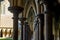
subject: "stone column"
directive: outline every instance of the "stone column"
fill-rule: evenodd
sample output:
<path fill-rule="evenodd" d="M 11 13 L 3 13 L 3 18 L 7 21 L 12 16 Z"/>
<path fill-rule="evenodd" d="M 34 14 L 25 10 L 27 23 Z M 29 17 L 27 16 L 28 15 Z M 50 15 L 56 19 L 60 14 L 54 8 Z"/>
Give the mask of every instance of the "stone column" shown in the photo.
<path fill-rule="evenodd" d="M 0 29 L 0 37 L 4 37 L 2 35 L 2 29 Z"/>
<path fill-rule="evenodd" d="M 19 6 L 15 7 L 17 6 L 13 7 L 15 6 L 11 7 L 9 7 L 8 10 L 13 13 L 13 40 L 18 40 L 18 17 L 19 13 L 23 11 L 23 8 L 21 7 L 17 7 Z"/>
<path fill-rule="evenodd" d="M 7 37 L 7 29 L 5 29 L 5 37 Z"/>
<path fill-rule="evenodd" d="M 42 0 L 38 0 L 38 18 L 39 22 L 38 26 L 39 24 L 38 31 L 38 40 L 44 40 L 44 15 L 43 11 L 44 13 L 44 8 L 43 1 Z"/>
<path fill-rule="evenodd" d="M 24 18 L 22 14 L 22 18 L 20 18 L 21 24 L 21 40 L 25 40 L 25 30 L 24 21 L 26 20 L 25 16 Z"/>
<path fill-rule="evenodd" d="M 24 7 L 24 5 L 23 5 L 23 0 L 9 0 L 10 3 L 10 7 L 13 7 L 11 8 L 12 9 L 12 11 L 14 13 L 13 15 L 14 15 L 14 25 L 16 26 L 12 28 L 18 27 L 18 23 L 17 22 L 18 21 L 18 16 L 20 12 L 22 12 L 23 11 L 23 8 L 22 7 Z M 21 40 L 23 40 L 23 20 L 21 21 Z M 17 30 L 18 28 L 14 29 Z M 23 14 L 22 14 L 22 17 L 23 17 Z M 17 33 L 17 31 L 15 33 Z M 13 9 L 12 8 L 13 8 Z M 11 10 L 10 11 L 11 11 Z M 14 31 L 14 30 L 13 30 Z M 13 32 L 14 33 L 14 32 Z M 16 40 L 16 39 L 15 40 Z"/>
<path fill-rule="evenodd" d="M 38 29 L 38 36 L 39 36 L 38 40 L 44 40 L 44 14 L 38 14 L 38 18 L 39 22 L 38 27 L 39 31 Z"/>
<path fill-rule="evenodd" d="M 54 40 L 53 36 L 52 32 L 53 34 L 52 29 L 52 15 L 48 13 L 51 13 L 49 12 L 46 14 L 44 14 L 44 21 L 45 33 L 45 40 Z"/>
<path fill-rule="evenodd" d="M 25 40 L 28 40 L 28 36 L 29 38 L 28 34 L 29 27 L 28 22 L 25 22 Z M 31 39 L 29 39 L 29 40 L 30 40 Z"/>
<path fill-rule="evenodd" d="M 59 25 L 59 40 L 60 40 L 60 23 Z"/>
<path fill-rule="evenodd" d="M 28 23 L 29 22 L 25 22 L 25 40 L 31 40 L 32 36 L 32 33 L 34 32 L 32 32 Z"/>
<path fill-rule="evenodd" d="M 0 3 L 0 27 L 1 25 L 1 1 Z"/>
<path fill-rule="evenodd" d="M 58 28 L 57 30 L 58 26 L 58 25 L 55 21 L 55 33 L 54 40 L 57 40 Z"/>

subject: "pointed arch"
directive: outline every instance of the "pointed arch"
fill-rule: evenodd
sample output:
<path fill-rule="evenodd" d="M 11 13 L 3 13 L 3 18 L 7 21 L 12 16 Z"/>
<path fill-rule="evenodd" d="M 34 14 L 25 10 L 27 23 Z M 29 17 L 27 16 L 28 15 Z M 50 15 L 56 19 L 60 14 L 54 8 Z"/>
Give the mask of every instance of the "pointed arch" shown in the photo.
<path fill-rule="evenodd" d="M 24 13 L 24 17 L 27 17 L 30 9 L 32 7 L 36 15 L 37 12 L 36 7 L 36 5 L 34 1 L 29 1 L 25 4 Z"/>

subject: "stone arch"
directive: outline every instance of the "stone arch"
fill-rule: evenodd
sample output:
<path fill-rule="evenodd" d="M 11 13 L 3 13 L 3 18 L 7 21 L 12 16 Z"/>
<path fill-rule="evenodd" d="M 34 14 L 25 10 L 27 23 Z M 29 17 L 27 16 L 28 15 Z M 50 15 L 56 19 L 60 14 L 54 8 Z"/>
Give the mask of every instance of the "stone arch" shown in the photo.
<path fill-rule="evenodd" d="M 34 27 L 33 27 L 35 15 L 35 13 L 32 7 L 31 7 L 27 15 L 27 20 L 31 29 L 33 30 Z"/>
<path fill-rule="evenodd" d="M 31 13 L 30 12 L 32 9 L 33 13 L 30 18 L 32 18 L 32 19 L 30 19 L 30 21 L 33 21 L 36 14 L 36 12 L 32 6 L 28 10 L 26 16 L 27 19 Z M 33 25 L 30 25 L 31 30 L 33 30 L 34 27 L 33 26 L 34 25 L 34 22 Z M 28 21 L 29 22 L 29 21 Z M 30 24 L 30 23 L 29 24 Z"/>
<path fill-rule="evenodd" d="M 25 4 L 24 11 L 24 17 L 27 17 L 28 15 L 28 13 L 31 7 L 32 7 L 36 15 L 37 11 L 36 8 L 36 6 L 35 2 L 29 1 Z"/>
<path fill-rule="evenodd" d="M 36 11 L 34 6 L 30 5 L 30 6 L 27 10 L 26 14 L 26 18 L 27 18 L 31 7 L 33 8 L 35 15 L 36 13 Z"/>
<path fill-rule="evenodd" d="M 28 1 L 25 3 L 24 12 L 23 10 L 24 15 L 23 13 L 24 17 L 26 17 L 27 18 L 31 7 L 34 11 L 35 17 L 37 14 L 37 9 L 35 1 Z"/>

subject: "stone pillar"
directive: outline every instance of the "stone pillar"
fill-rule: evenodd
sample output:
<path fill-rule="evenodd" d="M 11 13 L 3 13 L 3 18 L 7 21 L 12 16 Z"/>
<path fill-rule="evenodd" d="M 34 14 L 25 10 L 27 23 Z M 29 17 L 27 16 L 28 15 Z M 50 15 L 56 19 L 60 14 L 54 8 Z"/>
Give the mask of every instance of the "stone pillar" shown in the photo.
<path fill-rule="evenodd" d="M 18 17 L 19 13 L 23 11 L 23 9 L 24 8 L 20 7 L 16 6 L 18 7 L 15 6 L 11 7 L 10 7 L 7 9 L 13 13 L 13 40 L 18 40 Z"/>
<path fill-rule="evenodd" d="M 7 29 L 5 29 L 5 37 L 7 37 Z"/>
<path fill-rule="evenodd" d="M 0 27 L 1 25 L 1 1 L 0 3 Z"/>
<path fill-rule="evenodd" d="M 54 24 L 55 28 L 53 29 L 55 29 L 55 33 L 54 40 L 57 40 L 58 39 L 58 35 L 59 27 L 59 16 L 58 18 L 56 14 L 55 17 L 55 23 Z"/>
<path fill-rule="evenodd" d="M 2 29 L 0 29 L 0 37 L 4 37 L 2 35 Z"/>
<path fill-rule="evenodd" d="M 31 40 L 32 36 L 32 33 L 34 32 L 32 32 L 28 23 L 29 22 L 25 22 L 25 40 Z"/>
<path fill-rule="evenodd" d="M 11 28 L 9 32 L 9 37 L 11 37 Z"/>
<path fill-rule="evenodd" d="M 21 40 L 23 40 L 23 20 L 21 20 Z"/>
<path fill-rule="evenodd" d="M 59 40 L 60 40 L 60 28 L 59 29 Z M 58 26 L 60 27 L 60 25 Z"/>
<path fill-rule="evenodd" d="M 44 10 L 44 4 L 42 0 L 38 0 L 38 15 L 39 25 L 38 30 L 39 28 L 38 33 L 38 38 L 39 36 L 38 40 L 44 40 L 44 12 L 43 14 Z"/>
<path fill-rule="evenodd" d="M 58 29 L 58 25 L 59 24 L 55 23 L 55 35 L 54 40 L 57 40 L 57 35 L 58 31 L 57 27 Z"/>
<path fill-rule="evenodd" d="M 25 16 L 24 18 L 22 14 L 22 18 L 20 18 L 21 24 L 21 40 L 25 40 L 25 27 L 23 26 L 24 24 L 25 19 L 26 20 Z"/>
<path fill-rule="evenodd" d="M 28 22 L 25 22 L 25 40 L 28 40 L 29 35 L 28 37 L 28 35 L 29 27 Z M 29 40 L 30 40 L 30 39 L 29 38 Z"/>
<path fill-rule="evenodd" d="M 44 40 L 44 14 L 38 14 L 38 18 L 39 22 L 38 27 L 39 31 L 38 29 L 38 36 L 39 36 L 38 40 Z"/>
<path fill-rule="evenodd" d="M 39 23 L 37 22 L 39 22 L 38 17 L 35 18 L 34 27 L 34 31 L 33 36 L 34 40 L 38 40 L 39 38 L 39 34 L 41 34 L 37 31 L 39 31 L 39 26 L 38 28 Z"/>
<path fill-rule="evenodd" d="M 48 14 L 44 14 L 44 21 L 45 33 L 45 40 L 54 40 L 53 36 L 52 32 L 53 34 L 52 29 L 52 15 L 47 13 Z"/>
<path fill-rule="evenodd" d="M 15 33 L 18 33 L 17 28 L 18 30 L 17 26 L 18 28 L 18 17 L 19 13 L 23 11 L 23 8 L 21 7 L 25 7 L 23 5 L 23 0 L 9 0 L 10 4 L 10 8 L 13 9 L 9 11 L 11 11 L 15 14 L 12 15 L 14 15 L 14 19 L 13 23 L 14 25 L 13 26 L 15 25 L 15 27 L 13 27 L 13 33 L 14 33 L 14 29 L 15 30 L 17 31 Z M 21 40 L 23 40 L 23 21 L 20 23 L 22 23 L 21 30 Z M 14 40 L 17 40 L 18 38 L 18 36 L 15 36 L 16 37 L 12 37 L 16 39 Z M 15 38 L 17 37 L 17 39 Z M 22 16 L 23 16 L 23 15 L 22 14 Z M 17 34 L 15 34 L 14 34 L 15 35 Z"/>

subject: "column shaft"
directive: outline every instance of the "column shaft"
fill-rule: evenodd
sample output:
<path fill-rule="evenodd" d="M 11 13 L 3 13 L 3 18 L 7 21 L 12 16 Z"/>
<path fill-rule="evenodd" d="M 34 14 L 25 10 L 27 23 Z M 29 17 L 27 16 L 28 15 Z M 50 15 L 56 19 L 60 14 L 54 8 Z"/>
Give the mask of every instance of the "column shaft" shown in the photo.
<path fill-rule="evenodd" d="M 21 21 L 21 40 L 23 40 L 23 21 Z"/>
<path fill-rule="evenodd" d="M 44 14 L 45 20 L 45 40 L 53 40 L 52 29 L 52 15 L 50 14 Z"/>
<path fill-rule="evenodd" d="M 25 22 L 25 40 L 31 40 L 32 36 L 32 32 L 33 33 L 30 29 L 30 25 L 29 27 L 28 22 Z"/>
<path fill-rule="evenodd" d="M 0 3 L 0 27 L 1 25 L 1 1 Z"/>
<path fill-rule="evenodd" d="M 38 33 L 39 39 L 37 40 L 44 40 L 44 14 L 39 14 L 39 18 L 38 21 L 39 19 L 39 23 L 38 30 L 39 28 Z"/>
<path fill-rule="evenodd" d="M 60 27 L 59 29 L 59 40 L 60 40 Z"/>
<path fill-rule="evenodd" d="M 2 28 L 0 31 L 0 37 L 2 37 Z"/>
<path fill-rule="evenodd" d="M 59 25 L 59 40 L 60 40 L 60 23 Z"/>
<path fill-rule="evenodd" d="M 13 22 L 13 40 L 18 40 L 18 14 L 16 13 L 14 13 L 13 16 L 14 17 Z"/>

